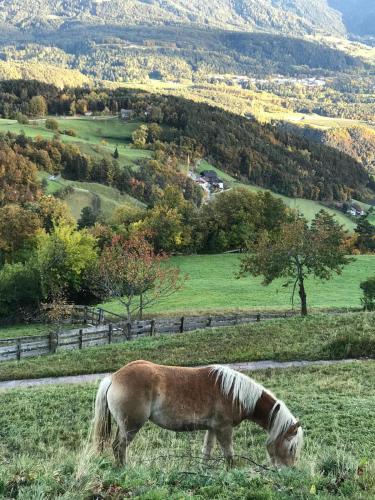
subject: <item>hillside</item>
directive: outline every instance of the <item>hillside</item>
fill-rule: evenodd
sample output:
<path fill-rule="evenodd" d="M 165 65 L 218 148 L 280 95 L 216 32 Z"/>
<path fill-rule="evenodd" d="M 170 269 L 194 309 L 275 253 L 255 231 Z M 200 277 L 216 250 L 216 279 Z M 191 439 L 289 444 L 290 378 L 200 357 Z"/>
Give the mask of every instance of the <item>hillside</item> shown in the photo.
<path fill-rule="evenodd" d="M 270 0 L 214 0 L 205 5 L 199 0 L 173 0 L 144 2 L 140 0 L 121 0 L 109 1 L 83 0 L 79 2 L 69 1 L 62 3 L 56 0 L 37 0 L 31 3 L 27 3 L 21 0 L 1 0 L 0 5 L 1 17 L 2 21 L 20 29 L 40 30 L 42 29 L 51 30 L 77 22 L 96 24 L 106 24 L 127 25 L 147 23 L 151 20 L 155 24 L 177 23 L 219 27 L 227 29 L 248 30 L 259 29 L 287 33 L 291 32 L 303 34 L 318 31 L 340 34 L 345 34 L 345 29 L 338 12 L 328 6 L 326 0 L 281 0 L 277 2 Z"/>
<path fill-rule="evenodd" d="M 343 17 L 343 21 L 348 31 L 361 36 L 369 35 L 374 36 L 375 34 L 375 3 L 371 0 L 328 0 L 328 5 L 342 13 Z"/>
<path fill-rule="evenodd" d="M 0 80 L 18 79 L 31 80 L 36 80 L 47 83 L 51 83 L 60 88 L 67 86 L 73 86 L 86 85 L 91 83 L 91 79 L 81 73 L 77 70 L 63 68 L 49 64 L 41 64 L 41 63 L 25 61 L 21 62 L 5 62 L 0 60 Z"/>

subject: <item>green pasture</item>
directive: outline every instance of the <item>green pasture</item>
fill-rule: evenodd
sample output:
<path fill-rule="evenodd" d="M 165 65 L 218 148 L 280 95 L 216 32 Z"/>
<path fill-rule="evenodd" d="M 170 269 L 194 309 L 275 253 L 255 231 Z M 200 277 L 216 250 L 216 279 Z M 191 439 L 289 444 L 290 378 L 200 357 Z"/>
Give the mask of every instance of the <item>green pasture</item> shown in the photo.
<path fill-rule="evenodd" d="M 101 213 L 106 217 L 110 216 L 117 207 L 123 204 L 130 204 L 142 207 L 143 203 L 127 194 L 123 194 L 115 188 L 98 183 L 86 182 L 72 181 L 61 178 L 53 180 L 49 179 L 49 174 L 45 173 L 41 173 L 39 177 L 47 179 L 47 185 L 46 194 L 53 194 L 65 187 L 70 186 L 74 186 L 74 191 L 65 196 L 64 200 L 70 208 L 74 217 L 78 220 L 84 207 L 99 208 Z"/>
<path fill-rule="evenodd" d="M 62 118 L 58 119 L 61 141 L 68 143 L 76 144 L 83 152 L 94 156 L 105 157 L 113 154 L 116 146 L 118 146 L 120 164 L 127 164 L 135 167 L 134 161 L 144 158 L 150 157 L 150 152 L 146 150 L 139 150 L 131 148 L 131 136 L 135 129 L 139 126 L 139 122 L 124 122 L 116 118 L 108 118 L 94 117 L 92 118 Z M 0 119 L 0 133 L 9 131 L 16 134 L 24 133 L 28 136 L 33 137 L 40 137 L 50 139 L 54 138 L 54 132 L 45 128 L 45 120 L 39 120 L 31 121 L 28 125 L 21 124 L 14 120 Z M 70 130 L 74 130 L 77 135 L 74 137 L 64 134 L 64 130 Z"/>
<path fill-rule="evenodd" d="M 222 254 L 218 255 L 197 255 L 172 257 L 171 263 L 179 267 L 183 273 L 187 273 L 189 277 L 185 283 L 183 289 L 159 303 L 147 312 L 151 315 L 156 314 L 177 314 L 216 311 L 214 312 L 249 310 L 288 310 L 292 308 L 291 299 L 292 287 L 284 287 L 285 280 L 281 279 L 266 287 L 261 284 L 261 278 L 245 277 L 237 280 L 240 256 L 236 254 Z M 341 275 L 335 275 L 330 281 L 322 281 L 308 278 L 306 285 L 309 307 L 321 309 L 334 308 L 360 308 L 362 292 L 359 286 L 360 282 L 371 276 L 375 276 L 375 256 L 356 256 L 352 263 L 345 267 Z M 118 313 L 122 311 L 121 305 L 116 300 L 105 304 L 106 308 Z M 295 310 L 299 309 L 298 294 L 295 299 Z"/>
<path fill-rule="evenodd" d="M 183 500 L 191 498 L 227 500 L 330 499 L 341 498 L 357 500 L 373 499 L 375 495 L 375 442 L 373 438 L 375 388 L 373 382 L 375 375 L 375 363 L 368 361 L 333 366 L 256 372 L 255 378 L 282 399 L 301 422 L 305 432 L 305 446 L 297 468 L 276 471 L 262 469 L 252 464 L 247 458 L 266 465 L 265 432 L 251 422 L 244 422 L 236 428 L 234 437 L 235 463 L 231 470 L 226 469 L 218 449 L 214 450 L 214 459 L 206 464 L 199 459 L 204 432 L 174 433 L 146 423 L 129 448 L 129 464 L 123 468 L 115 468 L 109 449 L 102 457 L 94 454 L 87 439 L 97 385 L 93 384 L 65 386 L 50 386 L 38 388 L 0 392 L 0 436 L 0 496 L 22 500 L 59 498 L 67 500 L 132 498 L 146 500 L 163 500 L 167 498 Z"/>
<path fill-rule="evenodd" d="M 71 351 L 61 351 L 53 355 L 36 358 L 25 358 L 20 361 L 2 362 L 0 366 L 0 380 L 6 380 L 55 376 L 112 372 L 120 368 L 124 363 L 139 359 L 145 359 L 158 363 L 173 365 L 204 365 L 212 363 L 223 363 L 268 360 L 286 361 L 297 360 L 341 359 L 346 358 L 375 357 L 375 344 L 374 313 L 351 313 L 336 315 L 315 315 L 305 318 L 298 317 L 227 327 L 200 330 L 174 335 L 163 335 L 143 338 L 129 342 Z"/>

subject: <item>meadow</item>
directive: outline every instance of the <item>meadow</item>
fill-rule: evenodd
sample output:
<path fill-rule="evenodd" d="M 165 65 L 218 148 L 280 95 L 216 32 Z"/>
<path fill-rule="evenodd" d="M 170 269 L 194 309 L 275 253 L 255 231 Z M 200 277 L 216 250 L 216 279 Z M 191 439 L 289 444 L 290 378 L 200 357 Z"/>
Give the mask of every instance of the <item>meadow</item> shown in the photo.
<path fill-rule="evenodd" d="M 243 362 L 265 360 L 287 361 L 296 360 L 326 360 L 350 358 L 375 357 L 375 332 L 373 326 L 375 313 L 350 313 L 338 315 L 315 315 L 305 318 L 298 317 L 227 327 L 199 330 L 176 335 L 164 335 L 143 338 L 123 343 L 72 351 L 60 351 L 55 354 L 38 358 L 25 358 L 20 361 L 4 362 L 0 363 L 0 380 L 49 377 L 56 376 L 112 372 L 121 367 L 124 363 L 139 359 L 145 359 L 158 363 L 173 365 L 203 365 L 213 363 Z"/>
<path fill-rule="evenodd" d="M 305 431 L 305 447 L 297 468 L 278 470 L 260 468 L 252 463 L 267 464 L 264 432 L 254 424 L 246 421 L 235 430 L 234 442 L 236 458 L 234 468 L 227 471 L 217 448 L 213 459 L 205 465 L 200 458 L 203 432 L 189 433 L 174 433 L 149 424 L 140 431 L 129 449 L 129 464 L 124 468 L 115 468 L 109 451 L 99 458 L 91 451 L 87 440 L 96 388 L 94 384 L 78 386 L 54 386 L 0 392 L 0 437 L 0 496 L 22 500 L 59 498 L 68 500 L 137 498 L 142 500 L 185 499 L 247 499 L 256 500 L 317 498 L 322 499 L 344 498 L 356 500 L 375 498 L 375 442 L 373 438 L 375 389 L 372 382 L 375 376 L 375 363 L 369 361 L 335 366 L 257 372 L 254 377 L 287 403 L 292 412 L 299 418 Z"/>
<path fill-rule="evenodd" d="M 285 280 L 281 279 L 266 287 L 261 284 L 261 278 L 247 277 L 237 279 L 240 255 L 236 254 L 221 254 L 219 255 L 197 255 L 172 257 L 171 263 L 179 267 L 183 273 L 187 273 L 189 277 L 181 290 L 157 304 L 151 309 L 147 311 L 149 315 L 160 314 L 183 314 L 212 311 L 221 312 L 225 311 L 254 310 L 288 310 L 292 309 L 291 298 L 291 287 L 284 287 Z M 336 275 L 329 281 L 324 282 L 313 279 L 308 279 L 306 285 L 309 307 L 315 309 L 338 308 L 360 308 L 362 292 L 359 287 L 360 282 L 375 274 L 375 256 L 356 256 L 354 261 L 346 267 L 341 275 Z M 118 302 L 113 301 L 103 305 L 108 309 L 121 314 L 122 308 Z M 298 310 L 298 295 L 294 307 Z"/>

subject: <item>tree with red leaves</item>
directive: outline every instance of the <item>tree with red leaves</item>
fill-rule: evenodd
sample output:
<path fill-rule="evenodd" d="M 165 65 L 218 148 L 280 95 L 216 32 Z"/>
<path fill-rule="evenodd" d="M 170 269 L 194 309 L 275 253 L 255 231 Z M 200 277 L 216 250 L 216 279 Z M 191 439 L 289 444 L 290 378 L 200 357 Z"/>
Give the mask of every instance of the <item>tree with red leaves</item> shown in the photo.
<path fill-rule="evenodd" d="M 117 298 L 126 310 L 127 321 L 130 322 L 137 313 L 141 317 L 144 310 L 159 301 L 168 297 L 182 288 L 183 283 L 188 276 L 182 275 L 179 269 L 168 264 L 168 256 L 163 253 L 157 254 L 147 240 L 146 235 L 138 234 L 129 240 L 117 235 L 112 240 L 110 245 L 104 248 L 95 273 L 95 284 L 96 292 L 102 299 Z"/>

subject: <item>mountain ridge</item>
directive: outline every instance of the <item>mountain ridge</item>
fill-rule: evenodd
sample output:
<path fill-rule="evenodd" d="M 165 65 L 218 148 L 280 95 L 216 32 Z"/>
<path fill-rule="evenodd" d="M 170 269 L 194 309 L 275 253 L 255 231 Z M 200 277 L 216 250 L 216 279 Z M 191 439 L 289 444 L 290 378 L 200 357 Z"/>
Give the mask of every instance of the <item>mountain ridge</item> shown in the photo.
<path fill-rule="evenodd" d="M 36 30 L 40 31 L 57 29 L 77 22 L 124 25 L 143 24 L 151 19 L 154 24 L 188 24 L 245 31 L 262 30 L 287 34 L 291 32 L 301 35 L 317 32 L 345 35 L 346 29 L 339 12 L 327 4 L 327 0 L 211 0 L 210 4 L 204 5 L 198 0 L 68 0 L 62 3 L 58 0 L 34 0 L 31 4 L 21 0 L 0 0 L 0 20 L 22 31 Z"/>

